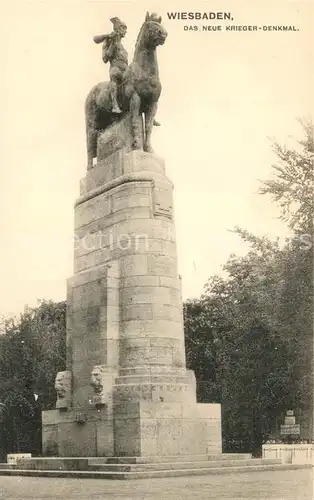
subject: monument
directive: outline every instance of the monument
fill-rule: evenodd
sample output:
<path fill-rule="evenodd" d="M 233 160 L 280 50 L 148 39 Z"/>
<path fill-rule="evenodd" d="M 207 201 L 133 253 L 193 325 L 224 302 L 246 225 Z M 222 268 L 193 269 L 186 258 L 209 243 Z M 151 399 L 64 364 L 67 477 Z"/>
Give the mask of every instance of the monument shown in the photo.
<path fill-rule="evenodd" d="M 66 368 L 55 377 L 56 408 L 42 413 L 43 457 L 16 458 L 16 464 L 0 464 L 0 475 L 129 479 L 137 478 L 236 472 L 292 468 L 291 464 L 282 464 L 280 458 L 252 459 L 250 454 L 222 454 L 220 404 L 199 404 L 196 400 L 196 382 L 194 373 L 186 368 L 181 289 L 181 280 L 178 272 L 174 222 L 173 185 L 166 175 L 164 161 L 152 151 L 151 138 L 153 126 L 159 125 L 155 118 L 161 87 L 159 78 L 156 49 L 165 42 L 167 35 L 158 14 L 147 14 L 137 38 L 133 61 L 128 66 L 128 55 L 121 42 L 128 28 L 119 18 L 111 18 L 114 28 L 111 34 L 94 37 L 95 43 L 103 43 L 102 52 L 103 61 L 110 64 L 110 81 L 100 83 L 93 87 L 86 100 L 87 172 L 80 185 L 80 195 L 75 204 L 74 275 L 67 282 Z"/>
<path fill-rule="evenodd" d="M 284 425 L 283 423 L 280 427 L 280 432 L 281 436 L 289 437 L 293 440 L 293 436 L 299 436 L 300 434 L 300 424 L 296 424 L 296 418 L 293 410 L 287 410 L 286 413 L 284 420 Z"/>
<path fill-rule="evenodd" d="M 196 385 L 194 373 L 186 369 L 181 289 L 181 280 L 178 274 L 173 209 L 173 185 L 166 175 L 164 162 L 152 149 L 151 136 L 161 90 L 158 69 L 156 49 L 166 41 L 167 33 L 158 14 L 147 14 L 137 38 L 133 61 L 128 66 L 127 54 L 121 42 L 127 27 L 119 18 L 112 18 L 114 33 L 95 37 L 96 43 L 103 43 L 103 60 L 110 63 L 111 82 L 102 82 L 93 87 L 86 100 L 87 172 L 80 186 L 80 195 L 75 205 L 75 230 L 74 275 L 67 282 L 67 337 L 66 370 L 56 375 L 56 409 L 43 412 L 43 456 L 76 457 L 135 457 L 150 457 L 151 461 L 168 456 L 195 456 L 222 453 L 220 404 L 198 404 L 196 400 Z"/>

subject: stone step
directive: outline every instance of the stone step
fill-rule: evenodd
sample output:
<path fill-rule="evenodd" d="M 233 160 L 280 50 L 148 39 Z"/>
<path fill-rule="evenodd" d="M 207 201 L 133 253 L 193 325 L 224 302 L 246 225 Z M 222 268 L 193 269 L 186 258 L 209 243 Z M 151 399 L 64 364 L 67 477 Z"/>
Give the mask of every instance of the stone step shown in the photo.
<path fill-rule="evenodd" d="M 180 467 L 182 462 L 191 464 L 199 462 L 206 464 L 216 462 L 226 462 L 231 460 L 235 461 L 244 460 L 251 460 L 251 454 L 243 454 L 225 453 L 227 454 L 205 455 L 166 456 L 142 457 L 37 457 L 18 459 L 17 465 L 12 467 L 16 469 L 33 470 L 80 470 L 85 471 L 91 469 L 95 466 L 105 466 L 109 465 L 116 466 L 123 465 L 125 467 L 138 464 L 144 466 L 147 464 L 170 464 L 172 469 L 176 463 Z M 3 465 L 2 469 L 7 468 L 7 464 Z M 120 470 L 118 468 L 113 470 Z M 102 470 L 106 470 L 104 467 Z M 111 468 L 107 470 L 112 470 Z"/>
<path fill-rule="evenodd" d="M 28 458 L 18 459 L 15 468 L 19 469 L 30 470 L 80 470 L 87 471 L 89 465 L 87 457 L 34 457 Z"/>
<path fill-rule="evenodd" d="M 236 460 L 249 459 L 253 456 L 249 453 L 219 453 L 221 454 L 205 455 L 185 455 L 163 456 L 149 456 L 135 457 L 137 456 L 129 457 L 92 457 L 88 459 L 90 466 L 97 463 L 101 464 L 105 463 L 120 464 L 141 464 L 152 463 L 165 462 L 169 463 L 192 462 L 226 460 Z"/>
<path fill-rule="evenodd" d="M 85 478 L 96 479 L 114 479 L 123 480 L 153 478 L 187 476 L 194 476 L 212 474 L 243 473 L 261 471 L 271 471 L 292 470 L 308 468 L 312 468 L 312 465 L 290 464 L 275 464 L 271 465 L 261 465 L 247 466 L 203 468 L 197 469 L 193 468 L 189 469 L 183 469 L 161 470 L 157 471 L 149 470 L 139 472 L 119 472 L 97 471 L 90 471 L 40 470 L 0 469 L 0 475 L 13 476 L 53 477 Z"/>
<path fill-rule="evenodd" d="M 178 463 L 170 462 L 166 462 L 142 464 L 99 464 L 89 465 L 89 470 L 115 472 L 140 472 L 150 470 L 156 471 L 182 469 L 194 469 L 232 467 L 266 465 L 282 464 L 280 459 L 249 459 L 241 460 L 222 460 L 218 461 L 182 462 Z"/>

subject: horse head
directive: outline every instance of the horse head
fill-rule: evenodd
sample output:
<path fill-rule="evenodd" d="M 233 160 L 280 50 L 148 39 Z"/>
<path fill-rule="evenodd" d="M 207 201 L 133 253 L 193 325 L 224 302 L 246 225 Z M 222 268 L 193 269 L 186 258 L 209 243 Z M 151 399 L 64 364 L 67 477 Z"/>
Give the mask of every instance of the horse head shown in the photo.
<path fill-rule="evenodd" d="M 139 33 L 137 43 L 146 48 L 155 48 L 165 42 L 167 36 L 167 32 L 161 24 L 162 18 L 155 13 L 151 14 L 151 15 L 147 12 L 145 20 Z"/>

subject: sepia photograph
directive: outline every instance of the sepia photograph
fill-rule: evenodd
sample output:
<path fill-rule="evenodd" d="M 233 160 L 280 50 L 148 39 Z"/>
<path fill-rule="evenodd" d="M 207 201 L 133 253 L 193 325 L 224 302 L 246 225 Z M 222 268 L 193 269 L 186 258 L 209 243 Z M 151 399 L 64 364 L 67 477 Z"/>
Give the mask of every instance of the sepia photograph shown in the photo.
<path fill-rule="evenodd" d="M 313 498 L 314 433 L 313 238 L 314 188 L 314 4 L 304 0 L 227 0 L 212 2 L 117 0 L 4 0 L 1 5 L 0 46 L 3 74 L 0 82 L 2 173 L 0 189 L 0 499 L 7 500 L 208 500 L 292 500 Z"/>

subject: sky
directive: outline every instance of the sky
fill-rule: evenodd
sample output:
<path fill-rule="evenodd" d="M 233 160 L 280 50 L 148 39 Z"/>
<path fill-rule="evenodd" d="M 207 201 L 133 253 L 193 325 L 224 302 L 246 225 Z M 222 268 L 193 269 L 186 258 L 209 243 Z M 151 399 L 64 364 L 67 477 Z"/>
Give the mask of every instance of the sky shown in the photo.
<path fill-rule="evenodd" d="M 248 250 L 231 230 L 237 225 L 259 234 L 284 237 L 286 229 L 278 219 L 278 211 L 268 198 L 257 194 L 260 180 L 271 178 L 271 165 L 275 162 L 270 139 L 285 143 L 302 135 L 297 117 L 312 118 L 313 111 L 313 2 L 279 0 L 262 2 L 255 0 L 173 2 L 76 0 L 2 0 L 1 5 L 0 55 L 2 63 L 0 141 L 1 158 L 0 213 L 1 244 L 0 249 L 0 314 L 15 314 L 23 310 L 24 304 L 36 305 L 38 299 L 64 300 L 66 295 L 66 279 L 73 274 L 73 205 L 79 194 L 79 181 L 86 173 L 84 101 L 91 87 L 99 81 L 108 80 L 108 67 L 102 63 L 100 46 L 93 44 L 92 36 L 111 31 L 110 17 L 119 16 L 129 27 L 124 43 L 131 62 L 136 37 L 147 11 L 159 13 L 168 32 L 166 43 L 157 49 L 162 89 L 157 117 L 163 126 L 154 129 L 153 144 L 156 153 L 166 160 L 166 172 L 175 185 L 175 211 L 179 272 L 183 277 L 183 298 L 200 296 L 208 277 L 220 272 L 230 253 L 243 254 Z M 166 12 L 232 12 L 233 22 L 169 20 Z M 298 31 L 288 32 L 250 31 L 225 31 L 225 24 L 242 25 L 295 25 Z M 201 31 L 202 25 L 222 25 L 222 31 Z M 185 31 L 184 25 L 198 25 L 199 31 Z"/>

